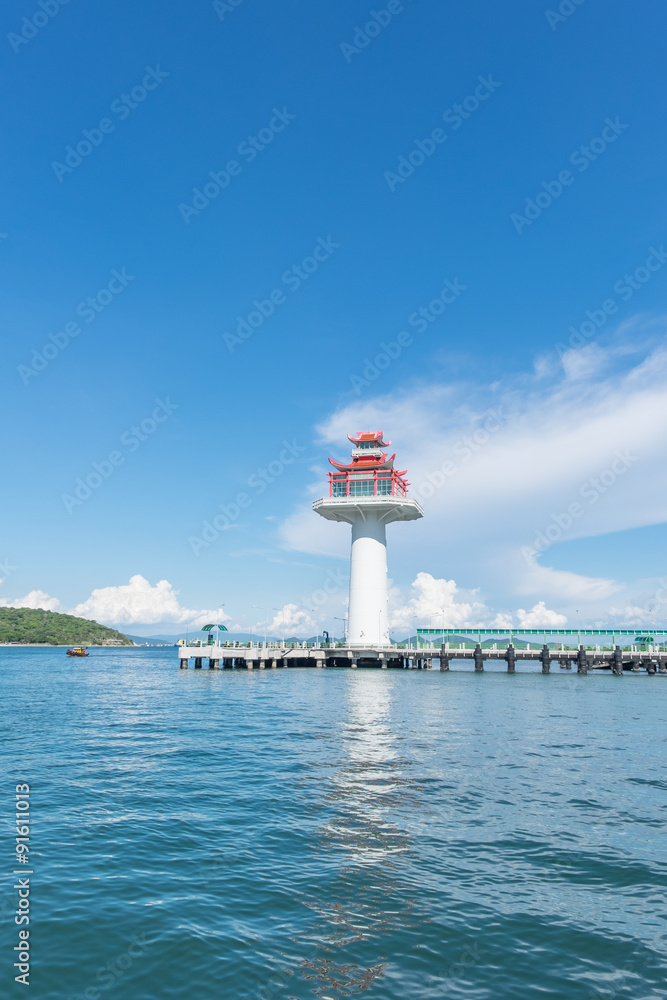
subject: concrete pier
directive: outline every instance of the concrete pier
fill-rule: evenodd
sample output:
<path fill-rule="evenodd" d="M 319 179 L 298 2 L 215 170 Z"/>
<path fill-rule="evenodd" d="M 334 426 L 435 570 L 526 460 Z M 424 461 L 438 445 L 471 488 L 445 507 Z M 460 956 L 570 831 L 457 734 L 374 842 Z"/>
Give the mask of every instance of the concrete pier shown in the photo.
<path fill-rule="evenodd" d="M 269 643 L 265 645 L 231 645 L 226 646 L 182 645 L 178 647 L 181 669 L 187 669 L 190 660 L 194 660 L 194 669 L 201 669 L 207 659 L 210 670 L 271 670 L 293 668 L 360 668 L 432 670 L 436 660 L 442 673 L 450 671 L 452 660 L 470 661 L 473 672 L 483 674 L 487 663 L 504 663 L 508 673 L 515 674 L 517 662 L 532 661 L 541 667 L 542 674 L 550 674 L 552 664 L 557 664 L 561 669 L 570 670 L 575 666 L 578 674 L 584 676 L 593 671 L 608 670 L 621 677 L 624 672 L 645 672 L 651 676 L 667 673 L 667 651 L 624 649 L 617 645 L 611 650 L 592 649 L 579 645 L 577 649 L 551 648 L 545 643 L 541 647 L 518 649 L 510 642 L 504 649 L 483 647 L 479 642 L 474 647 L 444 643 L 440 647 L 422 648 L 400 646 L 360 647 L 309 646 L 305 643 L 288 645 Z"/>

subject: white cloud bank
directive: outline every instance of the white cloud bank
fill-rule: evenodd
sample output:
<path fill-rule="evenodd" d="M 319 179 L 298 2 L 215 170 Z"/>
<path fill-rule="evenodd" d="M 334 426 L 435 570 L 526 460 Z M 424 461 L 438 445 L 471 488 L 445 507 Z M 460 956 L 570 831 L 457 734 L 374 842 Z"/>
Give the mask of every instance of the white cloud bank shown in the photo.
<path fill-rule="evenodd" d="M 157 624 L 166 623 L 200 625 L 212 621 L 219 623 L 230 619 L 220 608 L 203 610 L 183 608 L 178 601 L 178 593 L 167 580 L 160 580 L 154 587 L 142 576 L 136 573 L 126 585 L 112 586 L 93 590 L 89 598 L 71 610 L 71 614 L 105 623 L 128 625 L 137 624 Z"/>
<path fill-rule="evenodd" d="M 411 587 L 411 595 L 407 603 L 399 604 L 400 591 L 392 590 L 392 607 L 390 611 L 390 627 L 394 633 L 398 631 L 413 632 L 414 628 L 431 619 L 434 627 L 439 627 L 444 623 L 446 627 L 461 626 L 479 623 L 488 617 L 488 611 L 484 604 L 475 599 L 474 593 L 469 600 L 459 600 L 459 590 L 454 580 L 437 579 L 427 572 L 419 572 Z"/>
<path fill-rule="evenodd" d="M 12 599 L 0 599 L 0 607 L 16 607 L 56 611 L 61 610 L 60 605 L 60 601 L 56 598 L 51 597 L 43 591 L 39 590 L 32 590 L 25 597 Z"/>
<path fill-rule="evenodd" d="M 40 590 L 34 590 L 23 598 L 0 600 L 0 606 L 35 608 L 65 613 L 115 626 L 168 624 L 199 626 L 209 622 L 222 623 L 231 619 L 222 609 L 191 609 L 181 606 L 178 600 L 178 593 L 167 580 L 160 580 L 154 587 L 140 573 L 131 577 L 128 584 L 95 589 L 85 601 L 70 609 L 65 609 L 59 600 Z"/>

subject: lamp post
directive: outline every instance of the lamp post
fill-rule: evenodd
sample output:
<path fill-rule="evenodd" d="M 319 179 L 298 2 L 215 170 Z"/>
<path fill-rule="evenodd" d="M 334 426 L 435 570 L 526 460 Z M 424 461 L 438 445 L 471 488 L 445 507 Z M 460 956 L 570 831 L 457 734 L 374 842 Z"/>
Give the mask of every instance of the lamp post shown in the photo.
<path fill-rule="evenodd" d="M 252 607 L 260 610 L 264 611 L 265 615 L 264 626 L 264 648 L 267 644 L 267 621 L 268 613 L 267 609 L 260 606 L 253 605 Z"/>
<path fill-rule="evenodd" d="M 442 642 L 444 643 L 445 616 L 445 609 L 437 609 L 431 612 L 424 613 L 431 618 L 438 614 L 442 614 L 443 617 L 442 622 Z"/>
<path fill-rule="evenodd" d="M 218 629 L 216 646 L 220 646 L 221 644 L 220 630 Z M 223 603 L 218 606 L 218 611 L 224 614 L 223 610 L 225 605 L 224 603 Z"/>
<path fill-rule="evenodd" d="M 339 620 L 344 622 L 344 639 L 347 644 L 347 637 L 348 633 L 347 624 L 347 616 L 343 618 L 337 617 L 338 616 L 333 616 L 334 620 Z"/>
<path fill-rule="evenodd" d="M 316 631 L 316 648 L 319 648 L 319 629 L 320 619 L 315 617 Z M 311 608 L 310 607 L 310 611 L 317 615 L 319 610 Z"/>

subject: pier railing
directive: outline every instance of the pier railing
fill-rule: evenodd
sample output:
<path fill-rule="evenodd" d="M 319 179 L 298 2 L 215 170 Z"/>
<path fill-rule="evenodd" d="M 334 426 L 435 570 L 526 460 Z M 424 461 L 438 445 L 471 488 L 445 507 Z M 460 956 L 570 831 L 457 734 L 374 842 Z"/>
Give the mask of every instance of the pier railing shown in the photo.
<path fill-rule="evenodd" d="M 204 650 L 267 649 L 277 650 L 282 649 L 296 650 L 325 649 L 344 649 L 349 647 L 343 642 L 285 641 L 232 641 L 209 643 L 205 640 L 195 639 L 182 643 L 189 648 L 196 648 Z M 547 645 L 555 654 L 562 652 L 576 652 L 580 647 L 589 652 L 612 652 L 617 644 L 621 650 L 632 653 L 646 652 L 651 653 L 667 652 L 667 643 L 621 643 L 609 644 L 565 643 L 555 642 Z M 398 650 L 415 650 L 427 652 L 437 652 L 444 648 L 447 652 L 466 651 L 474 650 L 478 643 L 461 641 L 440 643 L 420 641 L 419 635 L 416 643 L 393 643 L 385 649 Z M 480 647 L 484 653 L 500 652 L 505 648 L 505 644 L 482 642 Z M 543 644 L 524 642 L 520 642 L 515 648 L 529 652 L 535 652 L 542 648 Z"/>

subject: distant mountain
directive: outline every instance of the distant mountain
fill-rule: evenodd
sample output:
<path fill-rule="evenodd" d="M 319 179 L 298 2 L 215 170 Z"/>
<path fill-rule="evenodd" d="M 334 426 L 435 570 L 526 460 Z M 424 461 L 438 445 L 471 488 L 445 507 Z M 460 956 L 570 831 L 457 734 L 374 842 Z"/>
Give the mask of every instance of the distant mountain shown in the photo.
<path fill-rule="evenodd" d="M 184 630 L 180 633 L 170 635 L 162 634 L 147 636 L 128 635 L 135 643 L 140 644 L 168 643 L 173 644 L 187 637 L 191 640 L 200 639 L 207 633 L 192 631 L 188 633 Z M 239 642 L 263 642 L 264 634 L 245 632 L 227 632 L 219 633 L 215 630 L 214 634 L 220 637 L 220 641 Z M 285 642 L 305 642 L 313 643 L 317 640 L 314 635 L 308 638 L 292 636 L 285 636 Z M 267 642 L 281 642 L 283 636 L 267 635 Z M 331 639 L 336 642 L 343 642 L 341 638 Z M 322 641 L 321 633 L 318 638 Z"/>
<path fill-rule="evenodd" d="M 155 636 L 140 636 L 126 633 L 127 637 L 133 641 L 136 645 L 149 645 L 158 644 L 163 645 L 165 644 L 172 645 L 181 637 Z"/>
<path fill-rule="evenodd" d="M 67 645 L 115 645 L 132 646 L 132 640 L 124 634 L 93 621 L 64 614 L 38 609 L 3 607 L 0 611 L 0 643 Z"/>

